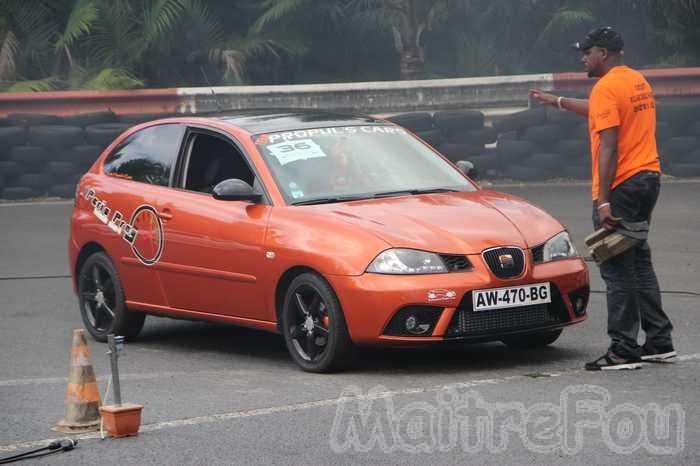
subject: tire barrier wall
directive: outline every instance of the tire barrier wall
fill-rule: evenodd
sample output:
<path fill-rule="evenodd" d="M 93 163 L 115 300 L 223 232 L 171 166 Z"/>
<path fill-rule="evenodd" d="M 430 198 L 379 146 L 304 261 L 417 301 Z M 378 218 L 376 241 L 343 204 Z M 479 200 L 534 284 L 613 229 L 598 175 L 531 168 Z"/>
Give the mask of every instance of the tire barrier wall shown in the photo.
<path fill-rule="evenodd" d="M 169 115 L 144 115 L 125 117 L 119 117 L 111 111 L 104 111 L 76 115 L 68 117 L 58 117 L 54 115 L 29 114 L 25 113 L 11 114 L 4 118 L 0 118 L 0 200 L 15 200 L 46 196 L 53 197 L 74 198 L 76 184 L 82 175 L 89 169 L 100 154 L 116 137 L 134 124 Z"/>
<path fill-rule="evenodd" d="M 529 88 L 535 87 L 561 94 L 585 94 L 593 82 L 580 73 L 553 74 L 417 81 L 315 85 L 190 88 L 126 91 L 80 91 L 33 93 L 0 93 L 0 199 L 23 199 L 42 196 L 74 197 L 74 184 L 113 139 L 132 124 L 168 116 L 250 108 L 319 108 L 367 113 L 383 113 L 421 109 L 432 111 L 404 113 L 389 118 L 416 133 L 452 160 L 471 160 L 483 177 L 523 180 L 542 180 L 556 177 L 583 179 L 590 177 L 587 131 L 583 120 L 565 112 L 537 109 L 514 113 L 485 124 L 484 115 L 478 109 L 489 109 L 489 115 L 511 112 L 513 107 L 524 107 Z M 689 98 L 700 99 L 700 68 L 643 71 L 654 87 L 657 97 L 663 97 L 659 105 L 657 135 L 664 171 L 675 176 L 700 176 L 700 146 L 700 107 L 686 103 Z"/>
<path fill-rule="evenodd" d="M 591 180 L 590 146 L 586 119 L 570 112 L 539 106 L 534 108 L 508 115 L 494 121 L 491 127 L 484 125 L 484 114 L 473 110 L 455 111 L 419 112 L 394 115 L 388 119 L 410 130 L 437 149 L 451 161 L 468 160 L 475 166 L 477 178 L 500 179 L 510 179 L 520 181 L 541 181 L 558 179 Z M 657 105 L 657 144 L 664 173 L 679 177 L 700 177 L 700 103 L 679 104 L 660 101 Z"/>

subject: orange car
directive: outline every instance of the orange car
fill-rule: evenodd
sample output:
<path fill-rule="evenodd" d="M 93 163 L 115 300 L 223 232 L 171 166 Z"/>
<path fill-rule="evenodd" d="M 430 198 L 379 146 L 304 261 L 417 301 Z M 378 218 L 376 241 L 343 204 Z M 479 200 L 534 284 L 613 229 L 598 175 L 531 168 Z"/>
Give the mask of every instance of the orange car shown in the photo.
<path fill-rule="evenodd" d="M 146 314 L 219 321 L 282 333 L 293 360 L 306 371 L 324 372 L 338 367 L 349 358 L 355 345 L 411 345 L 454 340 L 473 341 L 501 340 L 513 347 L 539 347 L 555 342 L 564 327 L 585 320 L 589 292 L 588 269 L 575 250 L 565 228 L 544 211 L 516 197 L 480 189 L 456 167 L 408 131 L 385 121 L 366 117 L 302 111 L 264 112 L 214 118 L 185 117 L 154 121 L 129 129 L 110 145 L 78 184 L 69 243 L 70 261 L 84 325 L 97 340 L 104 341 L 110 332 L 134 338 L 141 330 Z"/>

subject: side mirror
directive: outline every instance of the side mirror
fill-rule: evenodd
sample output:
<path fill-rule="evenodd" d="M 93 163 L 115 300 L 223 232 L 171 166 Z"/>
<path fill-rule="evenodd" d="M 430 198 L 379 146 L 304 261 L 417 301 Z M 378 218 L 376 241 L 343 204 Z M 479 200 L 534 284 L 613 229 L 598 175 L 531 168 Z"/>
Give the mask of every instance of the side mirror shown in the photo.
<path fill-rule="evenodd" d="M 467 176 L 474 172 L 474 167 L 473 163 L 463 160 L 459 160 L 461 161 L 456 162 L 456 164 L 458 168 L 461 172 Z"/>
<path fill-rule="evenodd" d="M 220 182 L 213 188 L 213 197 L 218 200 L 235 201 L 250 201 L 257 202 L 262 198 L 262 194 L 255 191 L 252 186 L 240 179 L 231 178 Z"/>

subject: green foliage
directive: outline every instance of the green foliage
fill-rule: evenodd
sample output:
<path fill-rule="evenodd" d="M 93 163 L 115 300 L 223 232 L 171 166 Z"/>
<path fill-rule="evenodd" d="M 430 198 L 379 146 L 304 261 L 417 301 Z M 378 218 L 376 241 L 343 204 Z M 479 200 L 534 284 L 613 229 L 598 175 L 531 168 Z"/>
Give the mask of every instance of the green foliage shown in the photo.
<path fill-rule="evenodd" d="M 18 81 L 7 88 L 7 92 L 42 92 L 58 90 L 60 87 L 61 81 L 59 77 L 54 76 L 52 77 L 48 77 L 41 80 L 30 80 Z"/>
<path fill-rule="evenodd" d="M 125 70 L 112 68 L 106 68 L 101 71 L 95 76 L 85 82 L 82 86 L 82 88 L 93 90 L 127 89 L 141 88 L 144 87 L 144 82 L 135 78 L 132 74 Z"/>
<path fill-rule="evenodd" d="M 395 45 L 390 13 L 397 8 L 431 10 L 430 28 L 420 37 L 425 56 L 426 75 L 434 78 L 580 70 L 580 57 L 569 46 L 594 26 L 611 24 L 620 30 L 626 39 L 626 61 L 634 66 L 697 66 L 700 62 L 700 0 L 618 0 L 611 2 L 592 0 L 53 0 L 0 0 L 0 89 L 32 91 L 87 88 L 108 89 L 151 87 L 358 81 L 399 79 L 399 54 Z"/>

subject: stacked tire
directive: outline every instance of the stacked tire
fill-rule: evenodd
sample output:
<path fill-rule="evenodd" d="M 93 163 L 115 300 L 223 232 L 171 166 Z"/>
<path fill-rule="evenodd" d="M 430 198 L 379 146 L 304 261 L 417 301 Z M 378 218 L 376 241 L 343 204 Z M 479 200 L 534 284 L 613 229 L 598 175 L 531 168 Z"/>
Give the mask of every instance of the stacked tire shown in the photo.
<path fill-rule="evenodd" d="M 657 107 L 657 142 L 663 172 L 676 177 L 700 177 L 700 104 L 677 104 L 661 102 Z"/>
<path fill-rule="evenodd" d="M 116 128 L 110 126 L 106 132 L 103 127 L 117 120 L 113 112 L 96 112 L 63 118 L 51 115 L 25 114 L 12 114 L 0 121 L 0 199 L 15 200 L 46 196 L 72 198 L 75 194 L 75 185 L 108 143 L 104 143 L 106 133 L 116 136 Z M 100 136 L 95 138 L 100 143 L 88 144 L 85 135 L 96 133 Z M 130 125 L 119 124 L 122 130 Z M 97 131 L 89 129 L 97 127 Z"/>
<path fill-rule="evenodd" d="M 494 128 L 485 126 L 483 112 L 471 110 L 450 110 L 448 111 L 438 111 L 432 114 L 425 112 L 406 113 L 390 117 L 389 120 L 411 131 L 440 152 L 447 158 L 453 162 L 468 160 L 474 164 L 477 169 L 483 173 L 487 170 L 498 167 L 498 162 L 495 157 L 495 150 L 485 147 L 496 142 L 497 134 Z"/>
<path fill-rule="evenodd" d="M 522 181 L 537 181 L 557 178 L 576 179 L 590 179 L 590 148 L 586 119 L 575 114 L 548 107 L 541 106 L 508 115 L 494 122 L 494 126 L 499 133 L 497 145 L 497 153 L 504 169 L 502 173 L 504 177 Z"/>

